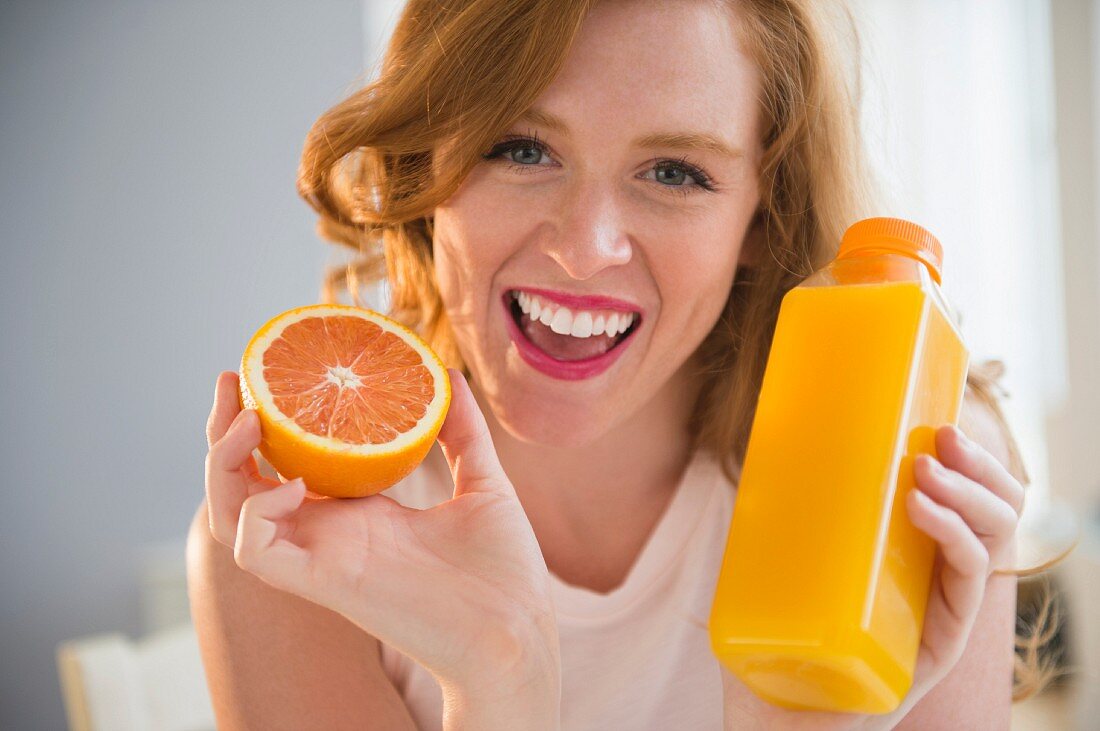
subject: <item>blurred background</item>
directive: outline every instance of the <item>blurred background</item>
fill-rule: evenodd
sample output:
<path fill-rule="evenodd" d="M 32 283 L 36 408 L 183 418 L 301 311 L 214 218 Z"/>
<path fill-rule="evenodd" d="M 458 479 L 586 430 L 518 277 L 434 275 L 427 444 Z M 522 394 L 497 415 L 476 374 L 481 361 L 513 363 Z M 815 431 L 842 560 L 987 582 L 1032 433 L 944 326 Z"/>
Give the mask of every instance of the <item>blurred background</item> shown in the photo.
<path fill-rule="evenodd" d="M 274 313 L 317 300 L 323 269 L 344 259 L 314 235 L 314 215 L 294 190 L 300 147 L 313 120 L 369 77 L 401 2 L 397 0 L 326 0 L 308 3 L 104 0 L 96 2 L 0 1 L 0 347 L 2 504 L 0 519 L 0 729 L 64 729 L 69 712 L 114 719 L 113 728 L 168 727 L 148 720 L 168 702 L 155 690 L 133 691 L 142 678 L 171 677 L 176 688 L 204 689 L 188 633 L 183 547 L 187 527 L 203 493 L 204 428 L 218 372 L 236 367 L 247 338 Z M 1004 406 L 1032 479 L 1021 537 L 1021 561 L 1030 565 L 1055 554 L 1079 536 L 1077 551 L 1048 575 L 1067 617 L 1046 651 L 1070 675 L 1015 710 L 1014 728 L 1100 729 L 1100 529 L 1100 159 L 1100 0 L 852 0 L 862 42 L 866 141 L 894 206 L 883 214 L 913 218 L 937 234 L 945 246 L 945 291 L 958 311 L 975 360 L 1003 360 Z M 79 674 L 97 669 L 101 692 L 125 699 L 108 708 L 81 685 Z M 1031 580 L 1021 581 L 1021 627 L 1034 620 Z"/>

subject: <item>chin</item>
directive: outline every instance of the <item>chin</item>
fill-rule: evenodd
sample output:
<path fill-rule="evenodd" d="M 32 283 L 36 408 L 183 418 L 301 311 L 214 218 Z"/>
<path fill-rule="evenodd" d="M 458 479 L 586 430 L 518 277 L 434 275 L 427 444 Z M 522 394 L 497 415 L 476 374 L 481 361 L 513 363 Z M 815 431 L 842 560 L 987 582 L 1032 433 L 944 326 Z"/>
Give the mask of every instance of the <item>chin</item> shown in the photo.
<path fill-rule="evenodd" d="M 586 405 L 547 402 L 543 399 L 518 399 L 506 399 L 507 403 L 494 405 L 494 412 L 498 421 L 513 437 L 522 442 L 566 449 L 586 446 L 592 444 L 605 434 L 612 426 L 612 416 Z"/>

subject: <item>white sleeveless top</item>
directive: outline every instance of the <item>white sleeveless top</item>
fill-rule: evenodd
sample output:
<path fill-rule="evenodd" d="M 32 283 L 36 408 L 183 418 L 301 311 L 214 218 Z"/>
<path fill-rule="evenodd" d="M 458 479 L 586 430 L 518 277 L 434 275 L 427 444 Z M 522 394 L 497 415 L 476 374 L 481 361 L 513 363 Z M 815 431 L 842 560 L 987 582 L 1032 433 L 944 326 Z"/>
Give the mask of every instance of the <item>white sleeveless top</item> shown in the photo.
<path fill-rule="evenodd" d="M 732 515 L 735 492 L 714 458 L 698 452 L 689 464 L 673 496 L 622 585 L 605 594 L 565 583 L 550 573 L 559 631 L 562 666 L 561 728 L 567 731 L 619 729 L 634 731 L 684 731 L 722 729 L 723 700 L 719 664 L 711 652 L 706 627 Z M 381 647 L 382 664 L 421 731 L 441 730 L 442 696 L 438 682 L 423 668 L 383 643 Z M 450 498 L 454 487 L 443 455 L 436 444 L 418 470 L 384 493 L 406 506 L 424 509 Z"/>

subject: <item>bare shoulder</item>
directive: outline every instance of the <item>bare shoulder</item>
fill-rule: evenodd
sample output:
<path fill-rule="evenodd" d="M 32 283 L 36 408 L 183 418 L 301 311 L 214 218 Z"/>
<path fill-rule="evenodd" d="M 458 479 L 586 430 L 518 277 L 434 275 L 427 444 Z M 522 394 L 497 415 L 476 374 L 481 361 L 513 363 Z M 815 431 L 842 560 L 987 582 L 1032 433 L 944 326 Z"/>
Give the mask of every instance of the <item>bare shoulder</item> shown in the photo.
<path fill-rule="evenodd" d="M 1010 725 L 1015 656 L 1014 641 L 1016 606 L 1016 577 L 1011 575 L 993 575 L 988 579 L 981 607 L 973 625 L 963 655 L 943 680 L 933 687 L 895 727 L 896 731 L 923 731 L 930 729 L 1008 729 Z"/>
<path fill-rule="evenodd" d="M 192 520 L 187 546 L 188 584 L 192 616 L 219 729 L 263 728 L 268 729 L 324 728 L 328 729 L 415 728 L 404 703 L 382 668 L 378 641 L 341 616 L 325 608 L 271 587 L 237 566 L 230 548 L 215 541 L 208 528 L 205 500 Z"/>

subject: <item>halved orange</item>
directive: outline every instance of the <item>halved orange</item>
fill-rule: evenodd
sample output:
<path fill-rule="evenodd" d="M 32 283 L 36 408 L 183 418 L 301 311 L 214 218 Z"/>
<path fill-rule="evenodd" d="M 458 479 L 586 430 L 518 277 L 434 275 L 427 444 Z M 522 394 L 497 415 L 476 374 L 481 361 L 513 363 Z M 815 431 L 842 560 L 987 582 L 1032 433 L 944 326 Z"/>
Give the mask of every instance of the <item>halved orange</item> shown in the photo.
<path fill-rule="evenodd" d="M 241 407 L 255 409 L 261 423 L 261 453 L 286 480 L 302 477 L 311 492 L 334 497 L 360 497 L 380 492 L 407 476 L 426 456 L 444 421 L 451 399 L 450 380 L 444 364 L 422 339 L 400 323 L 371 310 L 349 306 L 324 304 L 295 308 L 274 317 L 256 332 L 245 349 L 240 368 Z"/>

